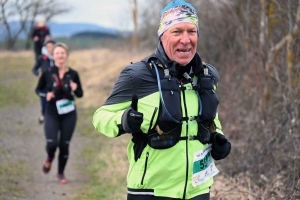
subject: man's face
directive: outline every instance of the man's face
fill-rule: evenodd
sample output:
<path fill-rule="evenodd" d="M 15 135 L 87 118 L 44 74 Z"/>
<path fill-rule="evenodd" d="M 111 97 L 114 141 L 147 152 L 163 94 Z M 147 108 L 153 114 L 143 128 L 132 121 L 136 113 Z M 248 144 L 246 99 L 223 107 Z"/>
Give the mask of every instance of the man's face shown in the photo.
<path fill-rule="evenodd" d="M 50 42 L 46 44 L 46 48 L 48 53 L 52 55 L 53 55 L 53 48 L 54 44 Z"/>
<path fill-rule="evenodd" d="M 187 64 L 191 61 L 194 56 L 196 52 L 198 36 L 197 33 L 197 27 L 193 24 L 185 22 L 183 22 L 170 27 L 169 29 L 164 32 L 161 38 L 161 41 L 165 51 L 169 59 L 178 63 L 183 66 Z"/>

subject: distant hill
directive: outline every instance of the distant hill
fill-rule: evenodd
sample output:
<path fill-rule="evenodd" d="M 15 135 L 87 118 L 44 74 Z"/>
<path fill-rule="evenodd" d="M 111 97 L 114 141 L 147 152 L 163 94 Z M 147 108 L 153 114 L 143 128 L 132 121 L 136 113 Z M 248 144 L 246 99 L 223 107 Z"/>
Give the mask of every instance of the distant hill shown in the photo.
<path fill-rule="evenodd" d="M 86 23 L 59 23 L 49 22 L 48 25 L 51 31 L 51 33 L 53 36 L 54 37 L 60 37 L 64 36 L 69 37 L 78 33 L 83 32 L 99 32 L 105 34 L 105 35 L 118 36 L 118 32 L 114 29 L 92 24 Z"/>
<path fill-rule="evenodd" d="M 84 31 L 82 32 L 76 33 L 71 36 L 71 38 L 80 38 L 85 37 L 97 39 L 98 38 L 116 38 L 118 37 L 111 34 L 98 31 Z"/>
<path fill-rule="evenodd" d="M 104 35 L 113 37 L 117 37 L 119 36 L 119 32 L 117 30 L 93 24 L 87 23 L 66 23 L 48 22 L 47 25 L 49 26 L 51 34 L 54 38 L 57 37 L 70 37 L 79 33 L 86 32 L 97 32 Z M 10 25 L 12 32 L 16 32 L 19 29 L 20 25 L 18 21 L 14 21 L 10 22 Z M 3 40 L 5 37 L 4 33 L 5 33 L 3 24 L 0 24 L 0 40 Z M 22 32 L 19 37 L 19 39 L 23 39 L 26 38 L 26 33 Z M 28 28 L 30 24 L 30 22 L 29 21 L 27 24 Z"/>

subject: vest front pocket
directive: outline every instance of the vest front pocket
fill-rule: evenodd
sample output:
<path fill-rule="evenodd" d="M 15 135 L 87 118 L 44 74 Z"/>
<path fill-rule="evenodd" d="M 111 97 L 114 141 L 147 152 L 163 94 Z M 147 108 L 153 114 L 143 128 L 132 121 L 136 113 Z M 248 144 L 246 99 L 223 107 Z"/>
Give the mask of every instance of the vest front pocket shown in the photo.
<path fill-rule="evenodd" d="M 161 90 L 162 88 L 161 95 L 161 107 L 160 120 L 163 121 L 180 122 L 182 116 L 181 109 L 180 94 L 178 80 L 174 78 L 170 79 L 162 79 L 161 82 Z"/>

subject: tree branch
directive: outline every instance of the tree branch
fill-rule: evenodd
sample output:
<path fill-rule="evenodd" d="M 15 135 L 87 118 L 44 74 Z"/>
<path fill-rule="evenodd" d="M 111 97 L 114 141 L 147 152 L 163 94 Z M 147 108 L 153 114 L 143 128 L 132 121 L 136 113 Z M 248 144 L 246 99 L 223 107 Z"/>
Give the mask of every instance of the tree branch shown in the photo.
<path fill-rule="evenodd" d="M 50 20 L 53 17 L 70 11 L 71 8 L 64 6 L 57 0 L 0 0 L 0 23 L 4 23 L 3 24 L 5 31 L 2 32 L 6 34 L 6 39 L 7 49 L 12 49 L 14 46 L 19 36 L 23 31 L 27 33 L 27 41 L 30 41 L 30 32 L 32 31 L 35 21 L 36 17 L 39 15 L 45 16 L 46 20 Z M 15 18 L 18 18 L 20 25 L 17 30 L 12 30 L 9 22 L 12 16 Z M 30 22 L 29 28 L 28 26 L 28 22 Z"/>
<path fill-rule="evenodd" d="M 282 49 L 287 43 L 289 41 L 297 36 L 298 36 L 299 32 L 300 18 L 300 0 L 298 0 L 298 5 L 296 17 L 296 21 L 294 25 L 291 33 L 289 33 L 284 37 L 274 46 L 270 49 L 268 56 L 268 60 L 266 64 L 266 71 L 268 72 L 272 72 L 272 66 L 276 57 L 278 51 Z"/>

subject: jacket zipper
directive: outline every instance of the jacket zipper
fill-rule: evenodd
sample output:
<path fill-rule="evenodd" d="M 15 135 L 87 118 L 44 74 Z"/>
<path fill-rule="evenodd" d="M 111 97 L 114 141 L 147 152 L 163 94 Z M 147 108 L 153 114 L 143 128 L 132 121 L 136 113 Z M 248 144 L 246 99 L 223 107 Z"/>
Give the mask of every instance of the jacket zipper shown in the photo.
<path fill-rule="evenodd" d="M 145 165 L 143 175 L 141 181 L 141 185 L 143 185 L 144 179 L 146 174 L 148 161 L 149 153 L 148 151 L 146 154 L 146 156 Z"/>
<path fill-rule="evenodd" d="M 149 132 L 151 129 L 154 118 L 156 113 L 158 109 L 159 108 L 155 107 L 152 117 L 150 121 L 150 125 L 149 126 L 147 134 L 148 132 L 149 134 Z"/>
<path fill-rule="evenodd" d="M 188 179 L 188 172 L 189 166 L 188 151 L 188 138 L 186 141 L 186 176 L 184 189 L 183 194 L 183 199 L 185 199 L 186 195 L 186 191 Z M 182 92 L 184 105 L 185 113 L 186 116 L 188 116 L 186 102 L 185 93 L 184 89 Z M 186 124 L 186 138 L 188 135 L 188 124 Z M 181 82 L 181 86 L 183 87 L 183 85 Z M 187 121 L 188 123 L 188 120 Z"/>

